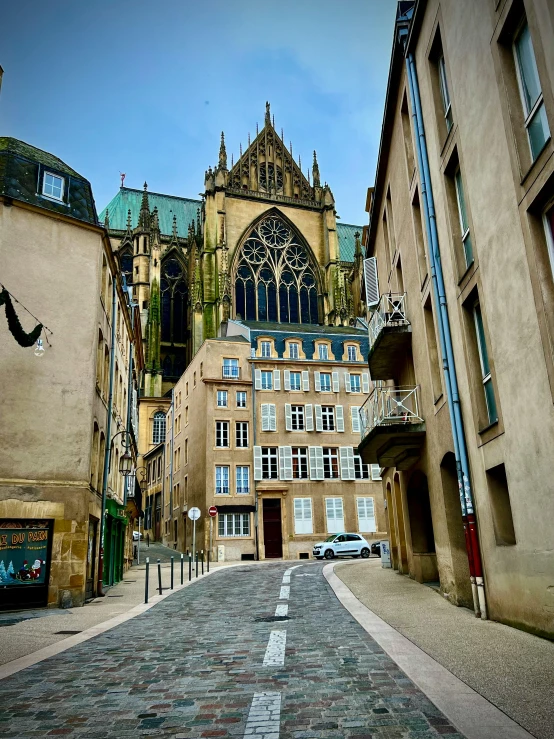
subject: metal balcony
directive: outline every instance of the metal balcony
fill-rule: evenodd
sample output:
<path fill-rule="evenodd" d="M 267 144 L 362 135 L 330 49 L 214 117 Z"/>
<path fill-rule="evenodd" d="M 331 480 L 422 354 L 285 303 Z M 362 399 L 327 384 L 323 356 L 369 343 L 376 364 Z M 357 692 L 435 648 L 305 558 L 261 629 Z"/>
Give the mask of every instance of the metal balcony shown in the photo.
<path fill-rule="evenodd" d="M 231 379 L 236 380 L 240 379 L 240 368 L 237 366 L 222 365 L 222 379 Z"/>
<path fill-rule="evenodd" d="M 389 293 L 381 296 L 380 302 L 369 323 L 369 347 L 368 361 L 371 377 L 375 380 L 388 380 L 395 376 L 395 368 L 401 358 L 410 347 L 411 339 L 411 326 L 406 316 L 406 293 L 400 294 Z"/>
<path fill-rule="evenodd" d="M 376 387 L 360 410 L 362 439 L 358 449 L 364 464 L 378 464 L 382 467 L 394 467 L 400 470 L 408 469 L 419 459 L 425 436 L 425 424 L 420 414 L 419 393 L 418 386 L 406 386 L 402 387 Z"/>

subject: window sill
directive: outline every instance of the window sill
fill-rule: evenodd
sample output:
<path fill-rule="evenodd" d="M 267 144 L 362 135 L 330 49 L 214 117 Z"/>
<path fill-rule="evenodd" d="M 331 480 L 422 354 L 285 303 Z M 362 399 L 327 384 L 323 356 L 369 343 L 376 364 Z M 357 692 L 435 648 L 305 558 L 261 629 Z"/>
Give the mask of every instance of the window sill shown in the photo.
<path fill-rule="evenodd" d="M 465 285 L 462 286 L 462 283 L 467 282 L 477 267 L 478 266 L 476 262 L 475 257 L 467 267 L 460 277 L 457 284 L 462 292 L 465 287 Z"/>
<path fill-rule="evenodd" d="M 478 446 L 481 447 L 499 437 L 504 433 L 504 429 L 502 428 L 499 420 L 498 420 L 478 430 Z"/>
<path fill-rule="evenodd" d="M 552 153 L 552 137 L 549 135 L 542 149 L 535 159 L 530 165 L 527 170 L 523 175 L 520 181 L 521 187 L 525 189 L 529 188 L 531 184 L 530 180 L 535 180 L 538 173 L 544 166 L 546 159 L 548 159 Z M 544 153 L 548 150 L 547 154 Z"/>

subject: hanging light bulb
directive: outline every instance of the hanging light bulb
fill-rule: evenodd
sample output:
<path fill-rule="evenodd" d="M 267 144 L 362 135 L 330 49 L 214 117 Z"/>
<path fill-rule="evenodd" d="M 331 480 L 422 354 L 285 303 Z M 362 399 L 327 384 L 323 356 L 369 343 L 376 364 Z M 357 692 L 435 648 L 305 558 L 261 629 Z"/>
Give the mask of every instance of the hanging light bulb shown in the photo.
<path fill-rule="evenodd" d="M 35 356 L 40 357 L 42 357 L 45 351 L 44 345 L 43 344 L 43 340 L 39 338 L 37 341 L 36 348 L 35 346 L 34 352 Z"/>

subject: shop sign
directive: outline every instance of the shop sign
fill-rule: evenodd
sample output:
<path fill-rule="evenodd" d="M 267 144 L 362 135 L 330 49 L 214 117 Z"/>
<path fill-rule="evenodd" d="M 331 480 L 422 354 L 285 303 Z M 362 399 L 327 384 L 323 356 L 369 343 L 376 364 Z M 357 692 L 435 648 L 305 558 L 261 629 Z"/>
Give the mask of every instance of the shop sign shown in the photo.
<path fill-rule="evenodd" d="M 49 521 L 0 520 L 0 586 L 15 586 L 44 585 L 48 574 L 52 529 Z"/>

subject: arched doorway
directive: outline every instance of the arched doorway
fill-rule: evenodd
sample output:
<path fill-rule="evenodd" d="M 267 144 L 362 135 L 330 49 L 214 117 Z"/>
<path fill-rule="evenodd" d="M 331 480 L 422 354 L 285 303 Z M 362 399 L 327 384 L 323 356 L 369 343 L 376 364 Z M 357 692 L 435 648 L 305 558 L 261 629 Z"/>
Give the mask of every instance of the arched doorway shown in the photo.
<path fill-rule="evenodd" d="M 441 578 L 441 585 L 456 604 L 473 608 L 473 602 L 471 588 L 469 567 L 460 499 L 455 456 L 453 452 L 448 452 L 442 459 L 440 467 L 443 496 L 450 553 L 451 567 L 450 572 Z"/>
<path fill-rule="evenodd" d="M 411 575 L 419 582 L 429 582 L 438 581 L 439 577 L 436 559 L 435 542 L 427 478 L 423 472 L 415 471 L 410 478 L 407 490 L 407 498 L 412 546 L 412 570 Z"/>

